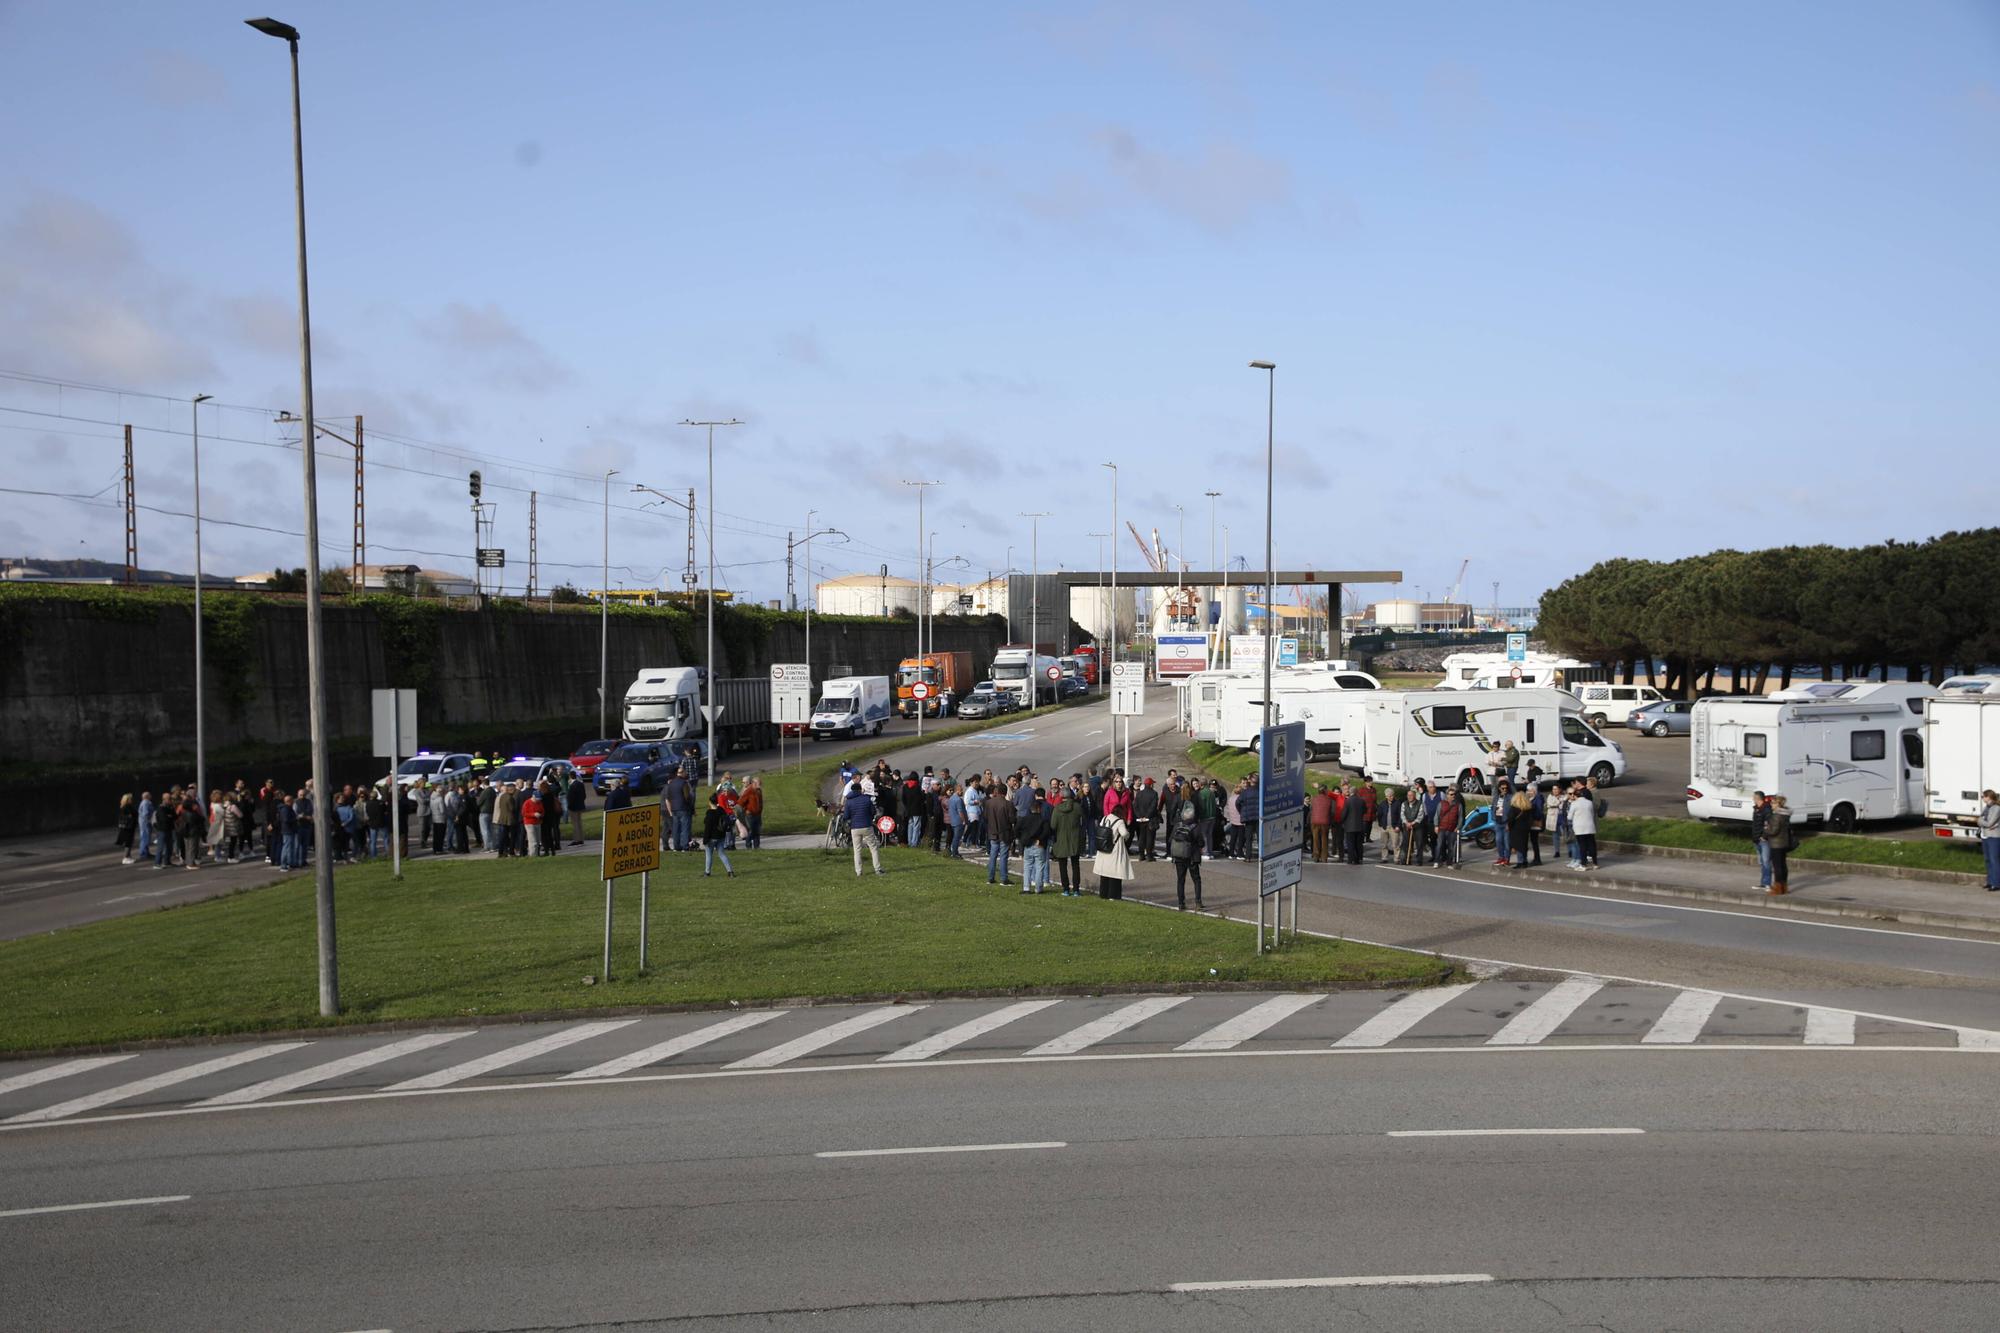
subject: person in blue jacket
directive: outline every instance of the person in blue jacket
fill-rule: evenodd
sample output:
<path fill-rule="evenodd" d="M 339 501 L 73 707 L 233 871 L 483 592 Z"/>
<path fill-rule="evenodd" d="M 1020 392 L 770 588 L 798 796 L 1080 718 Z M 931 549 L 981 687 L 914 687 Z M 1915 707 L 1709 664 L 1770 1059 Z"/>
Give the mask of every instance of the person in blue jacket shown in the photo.
<path fill-rule="evenodd" d="M 853 850 L 854 873 L 858 877 L 862 874 L 861 863 L 862 850 L 865 845 L 872 862 L 875 874 L 883 874 L 879 855 L 880 839 L 874 827 L 876 813 L 873 799 L 862 790 L 860 782 L 850 783 L 843 805 L 843 813 L 850 830 L 850 840 Z"/>

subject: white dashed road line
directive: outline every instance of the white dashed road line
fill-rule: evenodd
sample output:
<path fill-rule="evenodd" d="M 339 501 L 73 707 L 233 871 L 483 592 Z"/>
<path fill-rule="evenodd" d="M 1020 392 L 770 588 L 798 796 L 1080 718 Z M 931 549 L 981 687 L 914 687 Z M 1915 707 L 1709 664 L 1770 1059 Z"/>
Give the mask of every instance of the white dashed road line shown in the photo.
<path fill-rule="evenodd" d="M 1061 1149 L 1070 1146 L 1065 1142 L 1057 1141 L 1003 1143 L 828 1151 L 815 1152 L 814 1157 L 827 1159 L 861 1158 L 915 1155 L 972 1153 Z"/>
<path fill-rule="evenodd" d="M 1276 1290 L 1307 1288 L 1341 1288 L 1450 1285 L 1488 1283 L 1495 1281 L 1492 1274 L 1412 1274 L 1408 1275 L 1388 1275 L 1235 1280 L 1173 1283 L 1168 1289 L 1173 1292 L 1184 1293 Z"/>
<path fill-rule="evenodd" d="M 1386 1137 L 1413 1138 L 1497 1137 L 1641 1135 L 1647 1132 L 1643 1129 L 1634 1127 L 1575 1127 L 1571 1128 L 1500 1128 L 1478 1129 L 1442 1129 L 1387 1131 Z"/>
<path fill-rule="evenodd" d="M 54 1214 L 164 1204 L 185 1201 L 192 1197 L 188 1195 L 177 1195 L 125 1199 L 108 1201 L 23 1208 L 0 1211 L 0 1218 Z"/>

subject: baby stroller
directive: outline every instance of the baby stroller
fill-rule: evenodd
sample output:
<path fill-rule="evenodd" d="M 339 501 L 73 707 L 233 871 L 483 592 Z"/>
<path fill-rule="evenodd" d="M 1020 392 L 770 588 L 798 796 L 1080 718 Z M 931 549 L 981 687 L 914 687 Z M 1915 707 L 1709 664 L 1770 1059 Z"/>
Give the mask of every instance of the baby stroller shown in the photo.
<path fill-rule="evenodd" d="M 843 853 L 849 851 L 851 834 L 843 810 L 820 800 L 815 802 L 817 809 L 827 820 L 823 851 L 830 853 Z"/>

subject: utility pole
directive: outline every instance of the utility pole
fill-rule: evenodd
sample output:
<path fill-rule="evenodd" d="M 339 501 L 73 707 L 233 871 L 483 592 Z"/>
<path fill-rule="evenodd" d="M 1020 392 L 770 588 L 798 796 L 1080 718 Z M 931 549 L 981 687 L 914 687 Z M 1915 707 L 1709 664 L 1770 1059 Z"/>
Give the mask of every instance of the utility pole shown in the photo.
<path fill-rule="evenodd" d="M 601 633 L 600 642 L 600 696 L 599 737 L 604 736 L 607 727 L 608 705 L 608 612 L 609 598 L 608 575 L 608 488 L 610 478 L 618 473 L 616 469 L 606 471 L 603 479 L 602 566 L 600 588 Z"/>
<path fill-rule="evenodd" d="M 707 590 L 706 701 L 707 780 L 711 790 L 714 785 L 715 757 L 715 687 L 716 673 L 714 643 L 715 588 L 714 541 L 714 430 L 716 426 L 740 426 L 741 420 L 730 419 L 725 421 L 700 421 L 684 420 L 681 425 L 693 427 L 705 427 L 707 431 L 707 458 L 709 509 L 707 528 Z M 690 509 L 692 525 L 692 490 Z"/>
<path fill-rule="evenodd" d="M 357 413 L 354 420 L 354 437 L 351 443 L 354 451 L 354 486 L 353 545 L 351 591 L 357 593 L 364 589 L 366 548 L 365 535 L 365 484 L 363 416 Z"/>
<path fill-rule="evenodd" d="M 1211 650 L 1209 658 L 1211 666 L 1219 665 L 1222 658 L 1220 638 L 1222 612 L 1220 596 L 1212 586 L 1207 593 L 1217 598 L 1216 614 L 1213 626 L 1205 625 L 1211 637 Z M 1204 492 L 1210 502 L 1211 531 L 1209 568 L 1213 571 L 1216 567 L 1216 512 L 1215 503 L 1221 492 L 1214 490 Z M 1204 599 L 1204 621 L 1207 619 L 1207 595 Z"/>
<path fill-rule="evenodd" d="M 537 591 L 538 571 L 537 492 L 531 489 L 529 511 L 529 557 L 526 595 L 531 601 Z"/>
<path fill-rule="evenodd" d="M 135 475 L 132 425 L 126 424 L 124 428 L 124 469 L 123 473 L 125 518 L 125 584 L 129 586 L 138 583 L 138 556 L 137 551 Z"/>
<path fill-rule="evenodd" d="M 924 604 L 926 596 L 925 581 L 925 504 L 927 489 L 943 484 L 938 480 L 923 481 L 904 480 L 902 484 L 916 489 L 919 497 L 917 565 L 918 603 L 916 608 L 917 650 L 916 658 L 917 672 L 916 682 L 925 683 L 924 642 Z M 918 736 L 922 735 L 926 699 L 914 698 Z M 884 565 L 884 598 L 886 615 L 886 565 Z"/>
<path fill-rule="evenodd" d="M 1098 540 L 1098 548 L 1096 564 L 1097 582 L 1097 605 L 1100 616 L 1108 616 L 1108 603 L 1105 598 L 1104 585 L 1104 540 L 1113 534 L 1092 532 L 1085 534 Z M 1104 660 L 1101 642 L 1098 646 L 1100 679 L 1098 683 L 1100 691 L 1108 690 L 1108 667 Z M 1100 629 L 1105 628 L 1101 622 Z M 1109 637 L 1107 632 L 1104 637 Z"/>
<path fill-rule="evenodd" d="M 1112 472 L 1112 506 L 1109 628 L 1110 632 L 1110 662 L 1113 669 L 1118 662 L 1117 549 L 1116 534 L 1119 530 L 1118 517 L 1118 464 L 1106 461 L 1100 465 Z M 1114 712 L 1110 717 L 1110 756 L 1106 766 L 1116 765 L 1118 718 Z M 1111 702 L 1115 707 L 1116 694 L 1108 691 Z"/>
<path fill-rule="evenodd" d="M 788 531 L 786 543 L 786 597 L 788 609 L 795 612 L 798 608 L 794 576 L 793 554 L 795 542 L 795 533 Z"/>
<path fill-rule="evenodd" d="M 1031 597 L 1030 644 L 1031 706 L 1039 706 L 1039 671 L 1037 665 L 1039 653 L 1039 592 L 1038 529 L 1039 517 L 1050 516 L 1048 511 L 1020 513 L 1031 520 Z"/>
<path fill-rule="evenodd" d="M 195 705 L 196 798 L 205 812 L 209 809 L 205 762 L 205 733 L 202 576 L 198 413 L 199 405 L 213 396 L 205 393 L 194 396 L 191 405 L 191 438 L 193 463 L 194 511 L 194 683 Z"/>

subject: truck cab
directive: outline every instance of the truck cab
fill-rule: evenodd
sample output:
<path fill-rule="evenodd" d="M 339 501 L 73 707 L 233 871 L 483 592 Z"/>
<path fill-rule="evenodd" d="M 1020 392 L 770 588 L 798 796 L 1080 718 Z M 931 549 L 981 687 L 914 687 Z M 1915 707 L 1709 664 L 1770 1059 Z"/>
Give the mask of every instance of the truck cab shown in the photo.
<path fill-rule="evenodd" d="M 628 741 L 656 741 L 687 738 L 699 734 L 703 726 L 700 704 L 701 671 L 692 667 L 642 668 L 626 691 L 622 735 Z"/>

